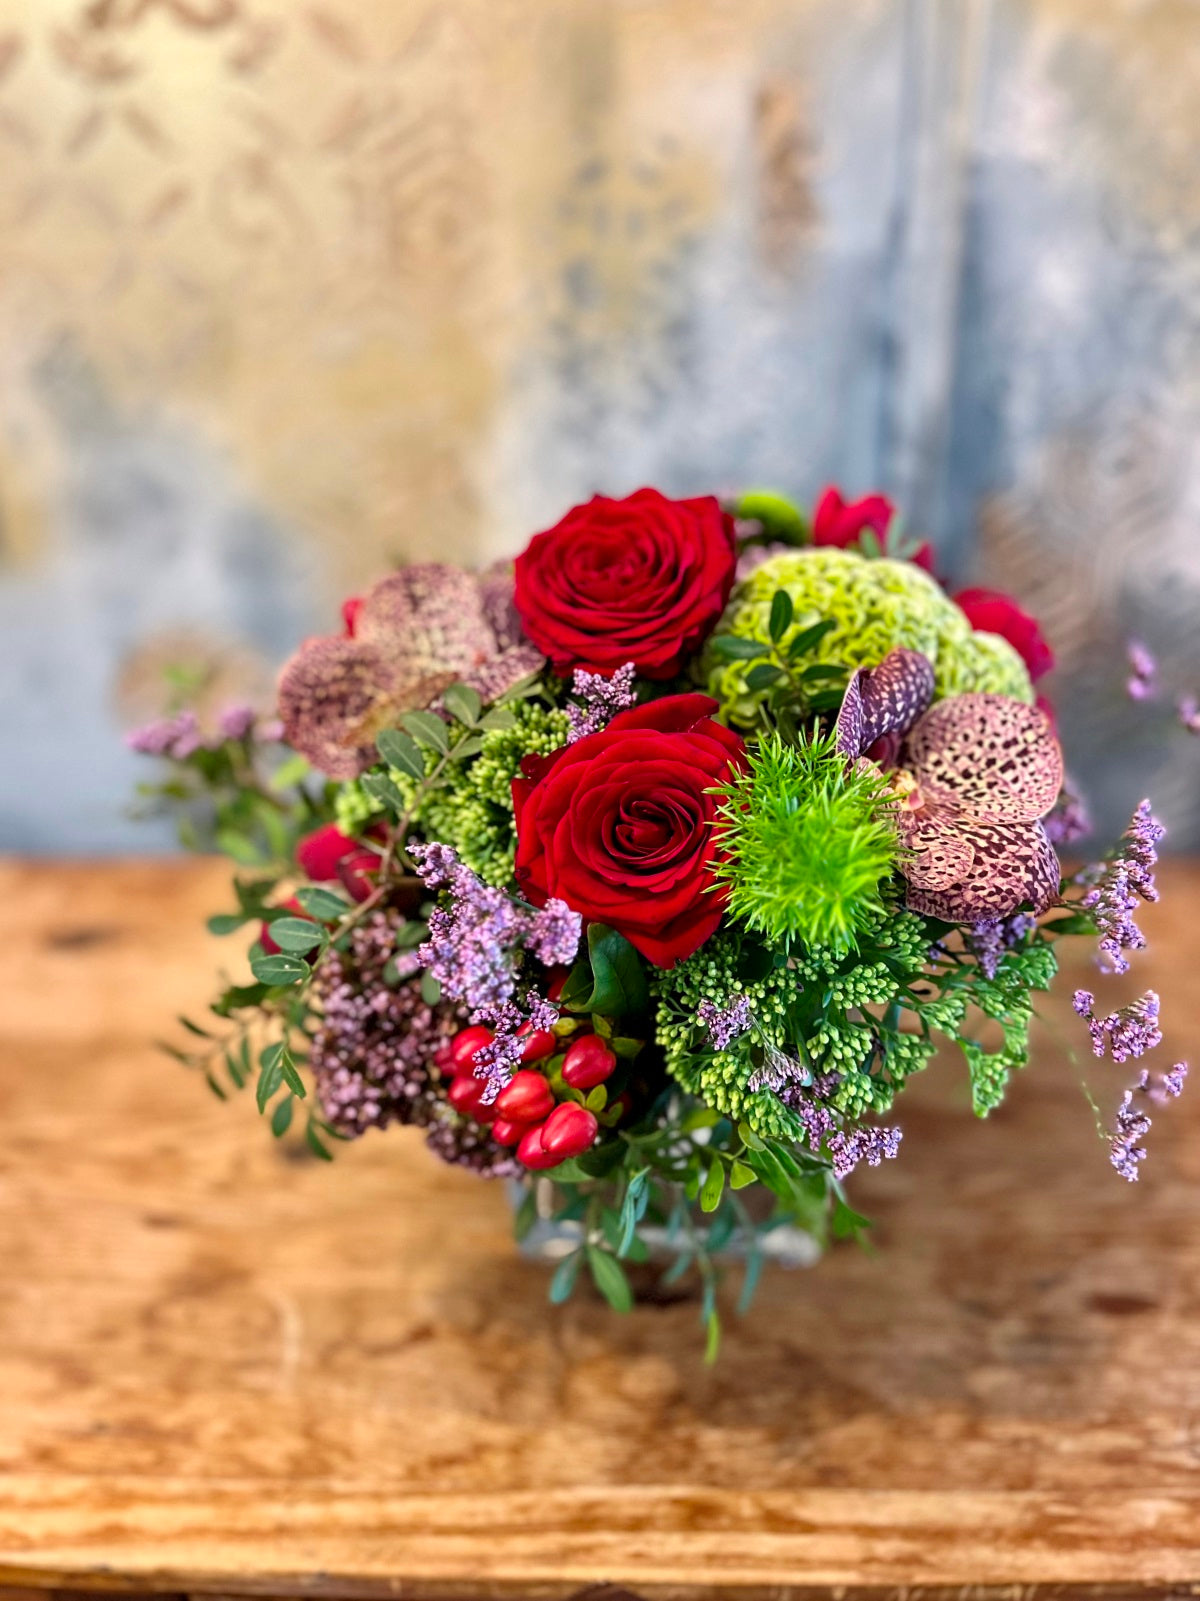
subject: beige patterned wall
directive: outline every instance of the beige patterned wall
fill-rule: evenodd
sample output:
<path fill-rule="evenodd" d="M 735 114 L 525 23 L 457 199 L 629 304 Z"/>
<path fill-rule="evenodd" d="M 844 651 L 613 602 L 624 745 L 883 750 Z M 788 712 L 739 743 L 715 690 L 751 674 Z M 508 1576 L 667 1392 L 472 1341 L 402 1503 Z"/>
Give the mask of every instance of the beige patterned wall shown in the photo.
<path fill-rule="evenodd" d="M 827 480 L 895 492 L 953 572 L 1008 576 L 1048 610 L 1064 648 L 1063 699 L 1106 817 L 1125 806 L 1129 764 L 1157 766 L 1181 832 L 1200 836 L 1196 746 L 1131 723 L 1104 657 L 1130 628 L 1155 634 L 1178 679 L 1200 690 L 1200 454 L 1200 9 L 1190 0 L 222 0 L 0 0 L 0 710 L 11 759 L 0 765 L 0 848 L 116 848 L 138 841 L 121 807 L 134 767 L 119 746 L 120 718 L 143 705 L 170 655 L 234 650 L 240 678 L 262 685 L 296 636 L 327 623 L 338 598 L 396 555 L 477 556 L 509 550 L 577 497 L 652 481 L 678 493 L 764 481 L 809 497 Z"/>

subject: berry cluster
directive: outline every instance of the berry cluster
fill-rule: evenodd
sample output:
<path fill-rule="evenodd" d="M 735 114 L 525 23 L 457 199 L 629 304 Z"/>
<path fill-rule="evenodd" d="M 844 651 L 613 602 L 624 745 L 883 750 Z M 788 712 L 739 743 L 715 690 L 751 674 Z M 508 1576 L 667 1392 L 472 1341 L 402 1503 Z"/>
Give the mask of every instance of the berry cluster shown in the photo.
<path fill-rule="evenodd" d="M 435 1061 L 444 1078 L 450 1080 L 447 1098 L 459 1113 L 489 1126 L 494 1140 L 503 1147 L 514 1147 L 517 1160 L 528 1170 L 546 1170 L 584 1153 L 593 1145 L 600 1130 L 600 1117 L 584 1100 L 606 1102 L 606 1096 L 593 1093 L 613 1075 L 619 1060 L 611 1045 L 597 1033 L 579 1033 L 567 1043 L 550 1030 L 528 1030 L 519 1069 L 490 1105 L 484 1101 L 488 1078 L 476 1075 L 477 1054 L 494 1040 L 492 1030 L 478 1024 L 461 1030 L 439 1050 Z M 604 1119 L 610 1123 L 622 1114 L 628 1101 L 622 1096 Z"/>

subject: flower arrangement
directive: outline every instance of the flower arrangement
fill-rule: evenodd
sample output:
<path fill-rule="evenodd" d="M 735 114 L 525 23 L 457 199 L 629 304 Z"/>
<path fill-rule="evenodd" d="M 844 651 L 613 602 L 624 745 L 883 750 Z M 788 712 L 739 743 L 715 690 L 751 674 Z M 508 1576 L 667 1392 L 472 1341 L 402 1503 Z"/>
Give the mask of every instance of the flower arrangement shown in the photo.
<path fill-rule="evenodd" d="M 209 920 L 214 934 L 256 929 L 247 963 L 174 1053 L 225 1096 L 250 1084 L 277 1137 L 301 1120 L 313 1154 L 395 1123 L 417 1126 L 441 1159 L 520 1185 L 519 1234 L 549 1211 L 568 1232 L 550 1296 L 564 1300 L 585 1268 L 614 1307 L 631 1305 L 629 1266 L 665 1249 L 675 1274 L 697 1270 L 711 1352 L 718 1342 L 717 1258 L 733 1246 L 745 1257 L 744 1306 L 778 1229 L 844 1237 L 865 1227 L 845 1191 L 854 1168 L 898 1156 L 897 1097 L 943 1042 L 960 1052 L 976 1113 L 987 1116 L 1027 1059 L 1035 993 L 1053 984 L 1060 938 L 1092 935 L 1109 972 L 1128 968 L 1162 833 L 1145 801 L 1108 857 L 1064 877 L 1056 851 L 1087 834 L 1084 806 L 1066 781 L 1053 713 L 1033 687 L 1054 661 L 1038 624 L 1005 595 L 976 589 L 952 597 L 935 576 L 931 548 L 905 539 L 884 496 L 849 503 L 831 488 L 810 518 L 777 494 L 673 500 L 649 488 L 622 499 L 596 497 L 532 539 L 515 561 L 476 574 L 438 563 L 403 567 L 345 605 L 340 633 L 306 641 L 283 669 L 271 717 L 231 706 L 209 730 L 188 707 L 130 737 L 135 748 L 172 764 L 144 795 L 178 810 L 190 840 L 233 856 L 236 908 Z M 1139 1060 L 1161 1040 L 1154 992 L 1109 1015 L 1083 990 L 1074 1002 L 1096 1056 Z M 1181 1062 L 1126 1088 L 1107 1135 L 1116 1171 L 1136 1180 L 1152 1101 L 1180 1092 Z"/>

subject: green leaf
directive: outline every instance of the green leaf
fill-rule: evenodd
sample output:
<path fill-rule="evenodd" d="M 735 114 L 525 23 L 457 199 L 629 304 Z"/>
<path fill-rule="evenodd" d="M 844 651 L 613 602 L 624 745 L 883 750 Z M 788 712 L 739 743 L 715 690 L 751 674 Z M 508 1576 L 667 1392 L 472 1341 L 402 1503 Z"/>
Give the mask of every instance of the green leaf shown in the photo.
<path fill-rule="evenodd" d="M 305 757 L 297 753 L 293 753 L 276 768 L 269 779 L 269 787 L 272 792 L 277 794 L 300 783 L 311 771 L 310 765 Z"/>
<path fill-rule="evenodd" d="M 292 1096 L 280 1100 L 273 1110 L 270 1124 L 273 1135 L 278 1138 L 285 1134 L 291 1125 L 295 1102 Z"/>
<path fill-rule="evenodd" d="M 283 1080 L 282 1059 L 286 1051 L 286 1046 L 280 1042 L 265 1048 L 260 1057 L 260 1071 L 256 1091 L 256 1102 L 260 1114 L 264 1112 L 269 1101 L 279 1088 Z"/>
<path fill-rule="evenodd" d="M 835 619 L 825 618 L 799 631 L 788 644 L 787 653 L 790 660 L 795 660 L 815 647 L 836 624 Z"/>
<path fill-rule="evenodd" d="M 850 1207 L 838 1197 L 835 1201 L 831 1222 L 832 1231 L 835 1238 L 845 1238 L 857 1235 L 870 1227 L 870 1220 Z"/>
<path fill-rule="evenodd" d="M 561 1304 L 567 1301 L 574 1291 L 582 1258 L 582 1251 L 576 1250 L 562 1260 L 556 1269 L 551 1279 L 548 1293 L 550 1301 L 554 1304 Z"/>
<path fill-rule="evenodd" d="M 206 925 L 209 933 L 219 937 L 224 937 L 235 932 L 243 926 L 247 920 L 245 916 L 235 913 L 216 914 L 208 918 Z"/>
<path fill-rule="evenodd" d="M 723 660 L 753 660 L 763 655 L 767 648 L 762 642 L 733 635 L 714 635 L 709 642 L 709 647 L 714 655 Z"/>
<path fill-rule="evenodd" d="M 222 828 L 216 833 L 215 840 L 218 849 L 235 861 L 243 865 L 254 866 L 263 866 L 264 859 L 262 851 L 249 837 L 237 830 L 230 828 Z"/>
<path fill-rule="evenodd" d="M 425 777 L 425 764 L 418 745 L 410 735 L 397 729 L 387 729 L 379 735 L 376 742 L 377 748 L 384 761 L 408 776 L 419 781 Z"/>
<path fill-rule="evenodd" d="M 304 953 L 325 942 L 328 936 L 320 925 L 307 918 L 289 916 L 273 920 L 270 926 L 271 939 L 286 953 Z"/>
<path fill-rule="evenodd" d="M 632 1291 L 626 1274 L 614 1256 L 590 1244 L 587 1249 L 589 1267 L 594 1283 L 613 1309 L 621 1313 L 628 1313 L 633 1305 Z"/>
<path fill-rule="evenodd" d="M 720 1203 L 725 1183 L 725 1164 L 718 1158 L 714 1158 L 710 1166 L 700 1194 L 700 1204 L 702 1212 L 707 1213 L 714 1212 Z"/>
<path fill-rule="evenodd" d="M 408 920 L 397 929 L 394 943 L 396 951 L 405 952 L 414 950 L 428 939 L 428 925 L 424 920 Z"/>
<path fill-rule="evenodd" d="M 1098 930 L 1094 918 L 1087 914 L 1073 913 L 1049 921 L 1043 925 L 1043 931 L 1054 936 L 1067 935 L 1092 935 Z"/>
<path fill-rule="evenodd" d="M 586 1097 L 584 1103 L 585 1107 L 592 1112 L 597 1113 L 604 1110 L 607 1104 L 607 1093 L 604 1085 L 600 1084 L 593 1087 Z"/>
<path fill-rule="evenodd" d="M 177 1019 L 180 1025 L 191 1034 L 202 1039 L 208 1040 L 213 1037 L 210 1033 L 180 1013 Z"/>
<path fill-rule="evenodd" d="M 324 1161 L 331 1162 L 333 1158 L 331 1151 L 324 1145 L 317 1132 L 314 1122 L 310 1119 L 306 1125 L 305 1134 L 306 1143 L 314 1155 Z"/>
<path fill-rule="evenodd" d="M 296 898 L 304 909 L 308 913 L 320 923 L 337 922 L 351 910 L 350 903 L 340 896 L 324 888 L 316 886 L 307 886 L 296 891 Z"/>
<path fill-rule="evenodd" d="M 737 517 L 744 520 L 754 520 L 760 523 L 765 541 L 784 543 L 794 547 L 806 544 L 810 536 L 804 513 L 782 494 L 768 490 L 750 490 L 742 494 L 735 504 L 734 510 Z"/>
<path fill-rule="evenodd" d="M 479 736 L 474 735 L 456 743 L 451 752 L 451 759 L 455 761 L 463 761 L 481 752 L 483 748 L 483 739 Z"/>
<path fill-rule="evenodd" d="M 732 1163 L 729 1180 L 731 1189 L 735 1191 L 743 1189 L 756 1182 L 756 1176 L 753 1170 L 743 1162 L 736 1160 Z"/>
<path fill-rule="evenodd" d="M 784 675 L 780 668 L 771 663 L 763 662 L 751 668 L 745 676 L 745 682 L 747 689 L 753 692 L 769 687 L 781 680 Z"/>
<path fill-rule="evenodd" d="M 424 971 L 421 976 L 420 989 L 421 996 L 426 1005 L 432 1007 L 437 1006 L 441 998 L 441 986 L 439 982 L 429 971 Z"/>
<path fill-rule="evenodd" d="M 713 1365 L 717 1360 L 719 1353 L 721 1330 L 719 1314 L 715 1309 L 708 1312 L 706 1320 L 706 1343 L 704 1359 L 706 1365 Z"/>
<path fill-rule="evenodd" d="M 517 726 L 517 716 L 510 708 L 498 705 L 487 712 L 481 720 L 479 726 L 487 731 L 500 731 L 512 729 Z"/>
<path fill-rule="evenodd" d="M 446 708 L 455 719 L 466 727 L 472 727 L 477 723 L 482 707 L 481 697 L 475 689 L 464 683 L 453 683 L 443 692 L 442 701 Z"/>
<path fill-rule="evenodd" d="M 739 1316 L 744 1316 L 748 1311 L 755 1295 L 764 1264 L 764 1254 L 754 1245 L 747 1256 L 743 1282 L 736 1309 Z"/>
<path fill-rule="evenodd" d="M 393 812 L 398 816 L 405 812 L 407 804 L 404 796 L 392 779 L 385 773 L 371 772 L 363 775 L 360 781 L 363 791 L 380 806 Z"/>
<path fill-rule="evenodd" d="M 788 591 L 780 589 L 775 592 L 772 600 L 769 617 L 769 634 L 772 641 L 777 643 L 782 639 L 793 619 L 794 609 L 792 598 Z"/>
<path fill-rule="evenodd" d="M 307 976 L 310 971 L 308 963 L 302 959 L 293 955 L 264 953 L 251 958 L 250 965 L 253 975 L 262 982 L 273 987 L 292 984 Z"/>
<path fill-rule="evenodd" d="M 526 1193 L 514 1217 L 514 1236 L 518 1243 L 527 1237 L 537 1219 L 537 1200 L 535 1191 L 531 1187 Z"/>
<path fill-rule="evenodd" d="M 450 750 L 450 742 L 447 727 L 444 721 L 434 713 L 427 711 L 411 711 L 403 714 L 401 718 L 402 725 L 420 745 L 444 755 Z"/>
<path fill-rule="evenodd" d="M 283 1080 L 296 1098 L 305 1099 L 307 1092 L 303 1081 L 289 1052 L 285 1052 L 280 1059 L 280 1068 Z"/>
<path fill-rule="evenodd" d="M 592 993 L 586 1004 L 586 1009 L 609 1016 L 620 1017 L 643 1012 L 649 1004 L 649 992 L 644 972 L 636 950 L 624 936 L 603 924 L 594 923 L 589 926 L 587 938 L 589 958 L 594 982 Z"/>

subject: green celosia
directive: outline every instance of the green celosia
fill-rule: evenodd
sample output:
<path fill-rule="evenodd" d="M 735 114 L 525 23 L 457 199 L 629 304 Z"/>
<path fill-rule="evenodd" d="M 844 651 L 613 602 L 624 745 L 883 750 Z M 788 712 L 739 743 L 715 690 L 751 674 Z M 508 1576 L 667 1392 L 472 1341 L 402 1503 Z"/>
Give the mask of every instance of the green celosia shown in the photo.
<path fill-rule="evenodd" d="M 856 947 L 861 930 L 876 923 L 883 910 L 880 887 L 895 865 L 899 845 L 879 773 L 849 765 L 837 754 L 832 734 L 786 745 L 777 734 L 768 734 L 749 750 L 745 767 L 727 786 L 718 824 L 719 878 L 728 885 L 728 914 L 774 945 L 828 947 L 838 952 Z"/>
<path fill-rule="evenodd" d="M 835 624 L 812 650 L 812 660 L 848 668 L 877 665 L 895 647 L 921 650 L 933 664 L 937 697 L 974 691 L 999 693 L 1030 703 L 1035 698 L 1028 674 L 1015 649 L 997 635 L 974 632 L 964 614 L 929 575 L 909 562 L 866 558 L 852 551 L 812 547 L 771 556 L 736 587 L 716 632 L 761 640 L 766 651 L 772 597 L 781 587 L 790 594 L 794 609 L 792 622 L 783 639 L 784 649 L 797 632 L 828 618 Z M 735 722 L 752 723 L 761 694 L 745 689 L 746 661 L 720 662 L 710 656 L 703 663 L 709 690 Z"/>

